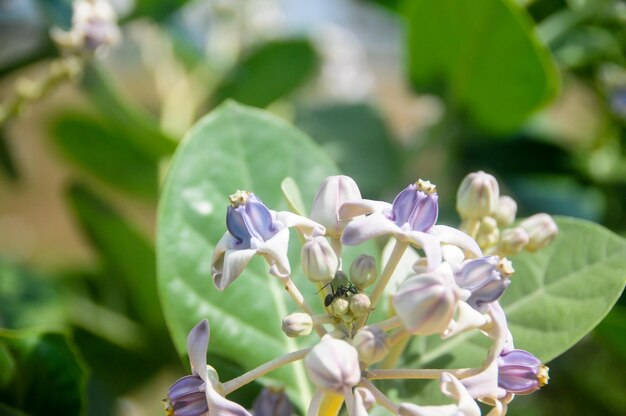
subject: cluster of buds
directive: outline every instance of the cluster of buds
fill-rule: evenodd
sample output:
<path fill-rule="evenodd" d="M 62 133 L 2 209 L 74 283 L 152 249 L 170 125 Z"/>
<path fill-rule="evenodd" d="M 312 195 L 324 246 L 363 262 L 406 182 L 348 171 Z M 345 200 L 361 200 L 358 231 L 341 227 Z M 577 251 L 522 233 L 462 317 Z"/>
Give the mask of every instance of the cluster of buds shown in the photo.
<path fill-rule="evenodd" d="M 468 175 L 463 179 L 457 194 L 457 208 L 462 220 L 461 229 L 474 238 L 484 252 L 504 256 L 512 256 L 524 250 L 534 252 L 548 245 L 558 235 L 558 229 L 552 218 L 546 214 L 536 214 L 513 226 L 517 212 L 517 203 L 510 196 L 500 196 L 499 186 L 497 181 L 493 176 L 482 171 L 478 171 Z"/>
<path fill-rule="evenodd" d="M 64 31 L 56 27 L 52 29 L 51 36 L 61 50 L 68 54 L 84 54 L 91 55 L 95 53 L 100 54 L 107 53 L 108 49 L 120 40 L 120 32 L 117 22 L 117 17 L 115 11 L 108 0 L 78 0 L 73 3 L 72 25 L 69 31 Z"/>
<path fill-rule="evenodd" d="M 332 176 L 323 182 L 313 202 L 311 219 L 291 212 L 270 210 L 253 192 L 238 191 L 230 197 L 226 221 L 227 231 L 218 243 L 212 259 L 212 277 L 217 290 L 224 290 L 240 275 L 253 256 L 262 256 L 268 264 L 268 274 L 278 278 L 299 309 L 282 318 L 282 328 L 287 337 L 310 337 L 315 332 L 320 339 L 313 346 L 277 358 L 230 381 L 221 384 L 213 369 L 200 370 L 197 363 L 205 359 L 208 336 L 197 332 L 208 331 L 208 325 L 202 323 L 189 334 L 189 352 L 194 373 L 176 382 L 168 394 L 167 411 L 174 415 L 250 415 L 249 411 L 224 398 L 230 392 L 284 365 L 302 360 L 310 381 L 316 387 L 307 415 L 337 415 L 344 404 L 349 416 L 366 415 L 373 406 L 382 406 L 395 415 L 481 415 L 477 400 L 494 407 L 489 415 L 504 415 L 514 395 L 531 393 L 547 383 L 547 368 L 529 352 L 516 349 L 499 300 L 511 282 L 513 267 L 500 248 L 510 243 L 503 237 L 510 231 L 493 232 L 514 222 L 516 207 L 512 198 L 500 197 L 496 180 L 482 171 L 467 176 L 459 191 L 459 211 L 465 228 L 460 229 L 438 224 L 438 198 L 436 186 L 427 181 L 420 180 L 401 191 L 392 203 L 363 199 L 356 183 L 348 176 Z M 410 337 L 437 335 L 444 340 L 471 330 L 479 331 L 492 341 L 481 367 L 434 369 L 394 368 Z M 456 402 L 442 407 L 421 403 L 395 403 L 376 386 L 375 379 L 439 379 L 442 394 Z M 319 305 L 309 305 L 293 280 L 288 257 L 289 228 L 294 228 L 302 235 L 301 262 L 305 276 L 319 291 Z M 541 249 L 556 236 L 556 225 L 546 213 L 522 221 L 511 233 L 524 231 L 526 239 L 521 246 L 531 251 Z M 342 256 L 344 246 L 358 246 L 369 239 L 388 237 L 395 247 L 379 272 L 375 258 L 363 253 L 347 265 Z M 406 276 L 391 294 L 389 289 L 392 276 Z M 410 250 L 418 260 L 407 268 L 403 257 Z M 493 227 L 483 225 L 493 221 Z"/>

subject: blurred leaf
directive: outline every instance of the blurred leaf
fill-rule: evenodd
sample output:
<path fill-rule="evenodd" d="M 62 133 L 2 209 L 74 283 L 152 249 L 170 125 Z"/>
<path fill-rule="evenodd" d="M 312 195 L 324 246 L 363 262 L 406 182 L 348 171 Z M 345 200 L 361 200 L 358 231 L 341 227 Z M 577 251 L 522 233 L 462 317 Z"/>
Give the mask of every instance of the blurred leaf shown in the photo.
<path fill-rule="evenodd" d="M 318 57 L 310 42 L 304 39 L 282 39 L 263 44 L 252 51 L 230 72 L 226 76 L 216 88 L 212 100 L 214 105 L 218 105 L 227 98 L 232 98 L 242 103 L 259 107 L 264 107 L 295 90 L 311 78 L 318 66 Z"/>
<path fill-rule="evenodd" d="M 11 149 L 8 142 L 6 134 L 4 130 L 0 128 L 0 168 L 8 178 L 14 181 L 19 179 L 19 171 L 13 157 Z"/>
<path fill-rule="evenodd" d="M 93 119 L 83 116 L 66 114 L 57 119 L 52 129 L 53 139 L 66 156 L 79 166 L 99 179 L 115 187 L 142 197 L 152 198 L 156 197 L 158 185 L 157 178 L 157 163 L 119 134 L 120 132 Z"/>
<path fill-rule="evenodd" d="M 599 27 L 587 26 L 568 33 L 562 40 L 555 45 L 555 57 L 564 69 L 575 69 L 605 61 L 619 62 L 623 62 L 624 56 L 619 39 L 610 30 Z"/>
<path fill-rule="evenodd" d="M 148 16 L 158 20 L 162 20 L 170 15 L 187 2 L 189 0 L 136 0 L 135 7 L 132 17 Z"/>
<path fill-rule="evenodd" d="M 607 316 L 598 326 L 595 331 L 595 335 L 607 346 L 617 353 L 622 359 L 625 364 L 626 362 L 626 307 L 618 304 L 613 309 Z"/>
<path fill-rule="evenodd" d="M 320 107 L 302 109 L 298 112 L 296 124 L 317 141 L 337 163 L 342 171 L 356 180 L 363 194 L 371 197 L 378 195 L 391 184 L 395 183 L 398 175 L 399 166 L 391 134 L 380 114 L 372 107 L 366 104 L 334 104 Z"/>
<path fill-rule="evenodd" d="M 452 104 L 467 112 L 480 125 L 493 131 L 508 131 L 516 128 L 533 112 L 554 97 L 558 84 L 558 72 L 549 52 L 540 42 L 534 30 L 532 20 L 523 9 L 510 0 L 417 0 L 407 3 L 407 17 L 409 42 L 409 70 L 412 83 L 418 91 L 428 90 L 438 83 L 443 84 Z"/>
<path fill-rule="evenodd" d="M 16 363 L 7 347 L 4 343 L 0 342 L 0 389 L 6 388 L 10 382 L 14 379 L 16 372 Z"/>
<path fill-rule="evenodd" d="M 89 240 L 99 252 L 111 273 L 121 276 L 128 292 L 128 299 L 134 306 L 135 311 L 142 320 L 151 328 L 159 330 L 163 325 L 163 318 L 158 299 L 156 284 L 156 273 L 155 254 L 152 244 L 107 203 L 87 188 L 79 184 L 73 184 L 69 189 L 67 194 L 69 202 L 79 223 Z"/>
<path fill-rule="evenodd" d="M 86 373 L 81 360 L 71 343 L 65 335 L 58 333 L 44 332 L 0 330 L 0 340 L 10 352 L 16 364 L 15 382 L 0 391 L 0 401 L 10 407 L 19 409 L 30 415 L 78 415 L 84 413 L 85 405 L 83 398 L 86 380 Z"/>
<path fill-rule="evenodd" d="M 544 362 L 548 362 L 574 345 L 606 316 L 624 288 L 626 281 L 626 241 L 600 226 L 589 222 L 563 217 L 556 217 L 560 232 L 558 238 L 547 247 L 536 253 L 523 253 L 512 258 L 516 272 L 510 285 L 501 301 L 515 342 L 515 347 L 530 351 Z M 485 335 L 472 331 L 443 341 L 437 336 L 423 338 L 411 344 L 405 364 L 411 368 L 460 368 L 468 366 L 478 366 L 484 359 L 490 343 Z M 438 386 L 433 383 L 423 390 L 403 391 L 408 395 L 420 394 L 424 398 L 438 397 Z"/>
<path fill-rule="evenodd" d="M 27 268 L 5 260 L 0 260 L 0 327 L 16 329 L 32 326 L 62 326 L 65 322 L 65 313 L 59 295 L 50 278 L 40 276 Z"/>
<path fill-rule="evenodd" d="M 127 101 L 121 96 L 109 78 L 101 69 L 94 65 L 89 65 L 84 69 L 83 84 L 93 102 L 106 117 L 116 121 L 123 134 L 123 138 L 131 142 L 146 155 L 157 161 L 163 157 L 171 155 L 176 148 L 177 143 L 160 129 L 158 120 L 142 108 Z"/>
<path fill-rule="evenodd" d="M 299 347 L 298 342 L 310 342 L 287 338 L 280 328 L 280 319 L 296 308 L 276 278 L 267 274 L 267 265 L 259 258 L 255 258 L 239 278 L 223 293 L 216 290 L 211 281 L 211 255 L 215 245 L 225 231 L 225 218 L 228 195 L 239 189 L 254 191 L 270 208 L 278 210 L 287 208 L 280 190 L 281 181 L 289 175 L 298 185 L 305 201 L 312 201 L 317 187 L 327 175 L 336 173 L 337 169 L 311 140 L 284 122 L 263 112 L 228 102 L 197 123 L 184 140 L 171 164 L 160 201 L 158 236 L 159 287 L 165 315 L 177 349 L 182 354 L 186 353 L 186 337 L 189 330 L 202 319 L 208 318 L 211 326 L 210 354 L 222 355 L 248 370 Z M 297 364 L 270 373 L 265 379 L 285 386 L 293 399 L 301 405 L 310 393 L 303 367 Z M 296 244 L 290 258 L 294 279 L 309 302 L 315 301 L 321 312 L 321 303 L 315 294 L 316 288 L 304 278 L 299 266 L 299 249 Z"/>

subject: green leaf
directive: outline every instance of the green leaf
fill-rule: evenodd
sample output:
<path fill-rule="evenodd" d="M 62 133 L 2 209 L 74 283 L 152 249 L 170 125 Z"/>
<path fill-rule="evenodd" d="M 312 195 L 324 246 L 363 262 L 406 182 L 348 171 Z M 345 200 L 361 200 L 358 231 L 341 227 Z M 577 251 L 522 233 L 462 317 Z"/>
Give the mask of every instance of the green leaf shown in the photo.
<path fill-rule="evenodd" d="M 202 319 L 208 318 L 211 328 L 210 355 L 219 355 L 238 363 L 247 370 L 301 347 L 296 340 L 288 338 L 281 331 L 281 318 L 297 309 L 281 286 L 278 279 L 267 274 L 267 266 L 261 258 L 255 257 L 249 266 L 235 282 L 223 292 L 217 292 L 211 280 L 211 256 L 216 243 L 226 231 L 225 219 L 228 196 L 238 189 L 254 191 L 270 209 L 283 210 L 287 207 L 279 188 L 284 177 L 292 177 L 301 191 L 304 201 L 312 201 L 318 186 L 327 175 L 336 174 L 337 169 L 329 158 L 307 137 L 281 120 L 264 112 L 227 102 L 197 123 L 187 135 L 173 158 L 163 191 L 159 209 L 157 246 L 160 295 L 167 323 L 179 352 L 186 354 L 185 342 L 188 331 Z M 293 399 L 302 404 L 310 393 L 308 382 L 301 366 L 297 363 L 270 373 L 265 380 L 285 385 Z M 292 231 L 291 266 L 294 280 L 309 302 L 321 310 L 321 302 L 315 293 L 317 289 L 303 278 L 298 261 L 299 251 L 296 236 Z M 314 335 L 303 341 L 309 344 Z"/>
<path fill-rule="evenodd" d="M 495 131 L 508 131 L 516 128 L 532 113 L 555 96 L 558 84 L 558 72 L 547 48 L 539 41 L 531 19 L 521 7 L 510 0 L 417 0 L 407 3 L 407 17 L 409 42 L 409 70 L 412 83 L 418 91 L 428 90 L 437 84 L 444 85 L 446 96 L 453 105 L 468 113 L 478 125 Z"/>
<path fill-rule="evenodd" d="M 298 113 L 296 124 L 317 141 L 337 163 L 344 173 L 351 176 L 358 182 L 362 193 L 367 196 L 380 195 L 384 189 L 395 183 L 398 176 L 399 166 L 393 138 L 383 119 L 376 109 L 366 104 L 335 104 L 308 108 L 302 108 Z"/>
<path fill-rule="evenodd" d="M 14 378 L 16 373 L 16 364 L 13 358 L 11 353 L 5 344 L 0 342 L 0 389 L 6 388 L 9 384 Z"/>
<path fill-rule="evenodd" d="M 537 253 L 523 253 L 511 258 L 516 272 L 511 283 L 501 301 L 515 342 L 515 347 L 529 351 L 546 363 L 566 351 L 594 328 L 608 313 L 619 297 L 626 283 L 626 243 L 623 239 L 597 224 L 572 218 L 558 217 L 559 235 L 555 241 Z M 443 341 L 437 336 L 419 338 L 413 342 L 407 352 L 405 365 L 415 368 L 456 368 L 479 365 L 484 359 L 490 343 L 486 337 L 476 331 L 471 331 Z M 431 386 L 421 393 L 423 397 L 437 397 L 438 386 Z M 419 392 L 405 390 L 404 394 L 413 395 Z"/>
<path fill-rule="evenodd" d="M 280 98 L 294 91 L 312 77 L 318 65 L 318 57 L 311 43 L 305 39 L 284 39 L 266 43 L 249 53 L 233 70 L 228 73 L 216 89 L 212 100 L 215 106 L 227 98 L 231 98 L 245 104 L 261 107 L 265 107 Z"/>
<path fill-rule="evenodd" d="M 74 163 L 101 180 L 117 188 L 143 197 L 152 198 L 156 197 L 158 185 L 157 178 L 157 163 L 142 152 L 113 129 L 93 119 L 76 115 L 65 115 L 57 119 L 52 131 L 55 142 L 67 157 Z"/>
<path fill-rule="evenodd" d="M 6 177 L 13 181 L 19 180 L 20 173 L 17 165 L 14 159 L 13 153 L 10 145 L 8 141 L 6 133 L 4 129 L 0 127 L 0 170 L 2 170 Z"/>
<path fill-rule="evenodd" d="M 159 305 L 156 284 L 156 262 L 154 249 L 151 243 L 120 215 L 116 210 L 87 188 L 79 184 L 74 184 L 68 190 L 67 197 L 76 217 L 89 240 L 100 253 L 111 274 L 122 278 L 128 292 L 128 297 L 133 306 L 136 313 L 150 328 L 157 329 L 161 328 L 163 324 L 162 312 Z"/>
<path fill-rule="evenodd" d="M 85 405 L 83 398 L 86 382 L 86 371 L 74 347 L 66 336 L 60 333 L 25 331 L 0 330 L 0 341 L 12 355 L 16 367 L 14 382 L 5 387 L 0 389 L 0 401 L 10 408 L 19 409 L 30 415 L 78 415 L 84 413 Z"/>

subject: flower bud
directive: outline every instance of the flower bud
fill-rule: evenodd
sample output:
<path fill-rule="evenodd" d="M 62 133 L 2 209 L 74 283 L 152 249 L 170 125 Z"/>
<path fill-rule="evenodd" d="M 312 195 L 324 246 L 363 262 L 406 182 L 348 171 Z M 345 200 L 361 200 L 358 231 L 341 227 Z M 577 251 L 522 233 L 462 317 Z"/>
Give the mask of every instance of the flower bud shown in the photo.
<path fill-rule="evenodd" d="M 312 332 L 313 323 L 312 319 L 310 315 L 306 313 L 292 313 L 284 318 L 282 321 L 282 329 L 285 334 L 289 337 L 293 337 L 304 336 L 308 335 Z"/>
<path fill-rule="evenodd" d="M 363 328 L 357 332 L 352 341 L 353 346 L 357 349 L 361 361 L 369 365 L 381 361 L 387 354 L 389 350 L 388 337 L 387 333 L 376 326 L 370 326 Z"/>
<path fill-rule="evenodd" d="M 349 307 L 352 315 L 356 318 L 363 316 L 370 312 L 371 303 L 370 299 L 365 293 L 359 293 L 352 296 L 349 302 Z"/>
<path fill-rule="evenodd" d="M 517 210 L 517 204 L 514 199 L 508 196 L 501 196 L 498 202 L 497 207 L 494 213 L 494 216 L 499 226 L 507 226 L 514 222 L 516 216 Z"/>
<path fill-rule="evenodd" d="M 548 368 L 544 365 L 532 354 L 526 351 L 514 349 L 510 351 L 501 353 L 497 360 L 498 366 L 498 386 L 510 393 L 523 395 L 532 393 L 548 383 Z"/>
<path fill-rule="evenodd" d="M 304 364 L 308 375 L 313 384 L 322 390 L 334 392 L 341 394 L 345 388 L 351 388 L 360 382 L 361 374 L 357 350 L 347 342 L 333 338 L 329 335 L 325 335 L 318 344 L 314 346 L 304 359 Z"/>
<path fill-rule="evenodd" d="M 509 275 L 514 272 L 508 260 L 497 256 L 487 256 L 481 258 L 467 261 L 460 270 L 455 273 L 455 280 L 458 286 L 471 292 L 471 296 L 465 301 L 473 308 L 483 313 L 487 312 L 488 304 L 500 298 L 510 283 Z"/>
<path fill-rule="evenodd" d="M 362 198 L 358 187 L 354 180 L 348 176 L 340 175 L 327 177 L 321 185 L 315 198 L 312 205 L 310 218 L 325 227 L 327 235 L 334 238 L 339 238 L 342 232 L 349 220 L 339 221 L 338 214 L 339 209 L 344 202 L 359 200 Z"/>
<path fill-rule="evenodd" d="M 494 245 L 498 242 L 500 233 L 495 219 L 488 216 L 483 218 L 480 222 L 480 226 L 478 234 L 476 240 L 480 247 L 484 249 L 488 248 Z"/>
<path fill-rule="evenodd" d="M 555 239 L 558 233 L 558 227 L 550 215 L 543 213 L 536 214 L 522 221 L 520 225 L 529 235 L 529 242 L 525 248 L 527 251 L 534 252 L 546 246 Z"/>
<path fill-rule="evenodd" d="M 429 335 L 441 333 L 446 329 L 453 315 L 459 295 L 453 286 L 447 282 L 436 271 L 414 277 L 404 281 L 392 298 L 393 305 L 405 328 L 414 335 Z"/>
<path fill-rule="evenodd" d="M 438 195 L 436 191 L 436 186 L 429 182 L 420 179 L 415 183 L 408 186 L 397 195 L 394 200 L 392 205 L 390 219 L 398 226 L 403 228 L 407 223 L 410 230 L 424 232 L 428 231 L 435 224 L 438 217 Z"/>
<path fill-rule="evenodd" d="M 301 263 L 306 276 L 313 282 L 326 283 L 332 280 L 339 266 L 339 261 L 337 256 L 325 237 L 318 236 L 308 238 L 301 251 Z"/>
<path fill-rule="evenodd" d="M 493 214 L 497 207 L 499 198 L 499 186 L 497 181 L 493 176 L 482 171 L 478 171 L 467 175 L 462 182 L 457 193 L 457 210 L 462 218 L 478 219 Z"/>
<path fill-rule="evenodd" d="M 498 253 L 502 256 L 512 256 L 522 251 L 529 241 L 529 235 L 524 229 L 520 227 L 509 229 L 507 229 L 502 232 L 498 246 Z"/>
<path fill-rule="evenodd" d="M 363 289 L 371 285 L 377 277 L 377 272 L 375 259 L 371 256 L 363 254 L 354 260 L 350 268 L 350 278 L 353 284 L 359 289 Z"/>
<path fill-rule="evenodd" d="M 334 299 L 331 305 L 331 309 L 333 314 L 337 317 L 341 317 L 347 314 L 350 308 L 350 303 L 347 299 L 341 298 L 338 298 Z"/>

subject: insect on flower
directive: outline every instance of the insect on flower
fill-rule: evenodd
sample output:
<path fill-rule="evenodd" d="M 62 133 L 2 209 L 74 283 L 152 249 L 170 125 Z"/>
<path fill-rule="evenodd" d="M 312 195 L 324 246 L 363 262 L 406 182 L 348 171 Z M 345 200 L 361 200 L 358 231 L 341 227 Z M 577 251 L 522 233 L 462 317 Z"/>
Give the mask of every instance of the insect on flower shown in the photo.
<path fill-rule="evenodd" d="M 340 298 L 345 298 L 350 293 L 355 294 L 359 293 L 357 289 L 348 278 L 346 274 L 341 271 L 337 271 L 332 281 L 325 285 L 322 289 L 330 285 L 331 293 L 326 296 L 324 303 L 325 307 L 329 307 L 335 299 Z"/>

